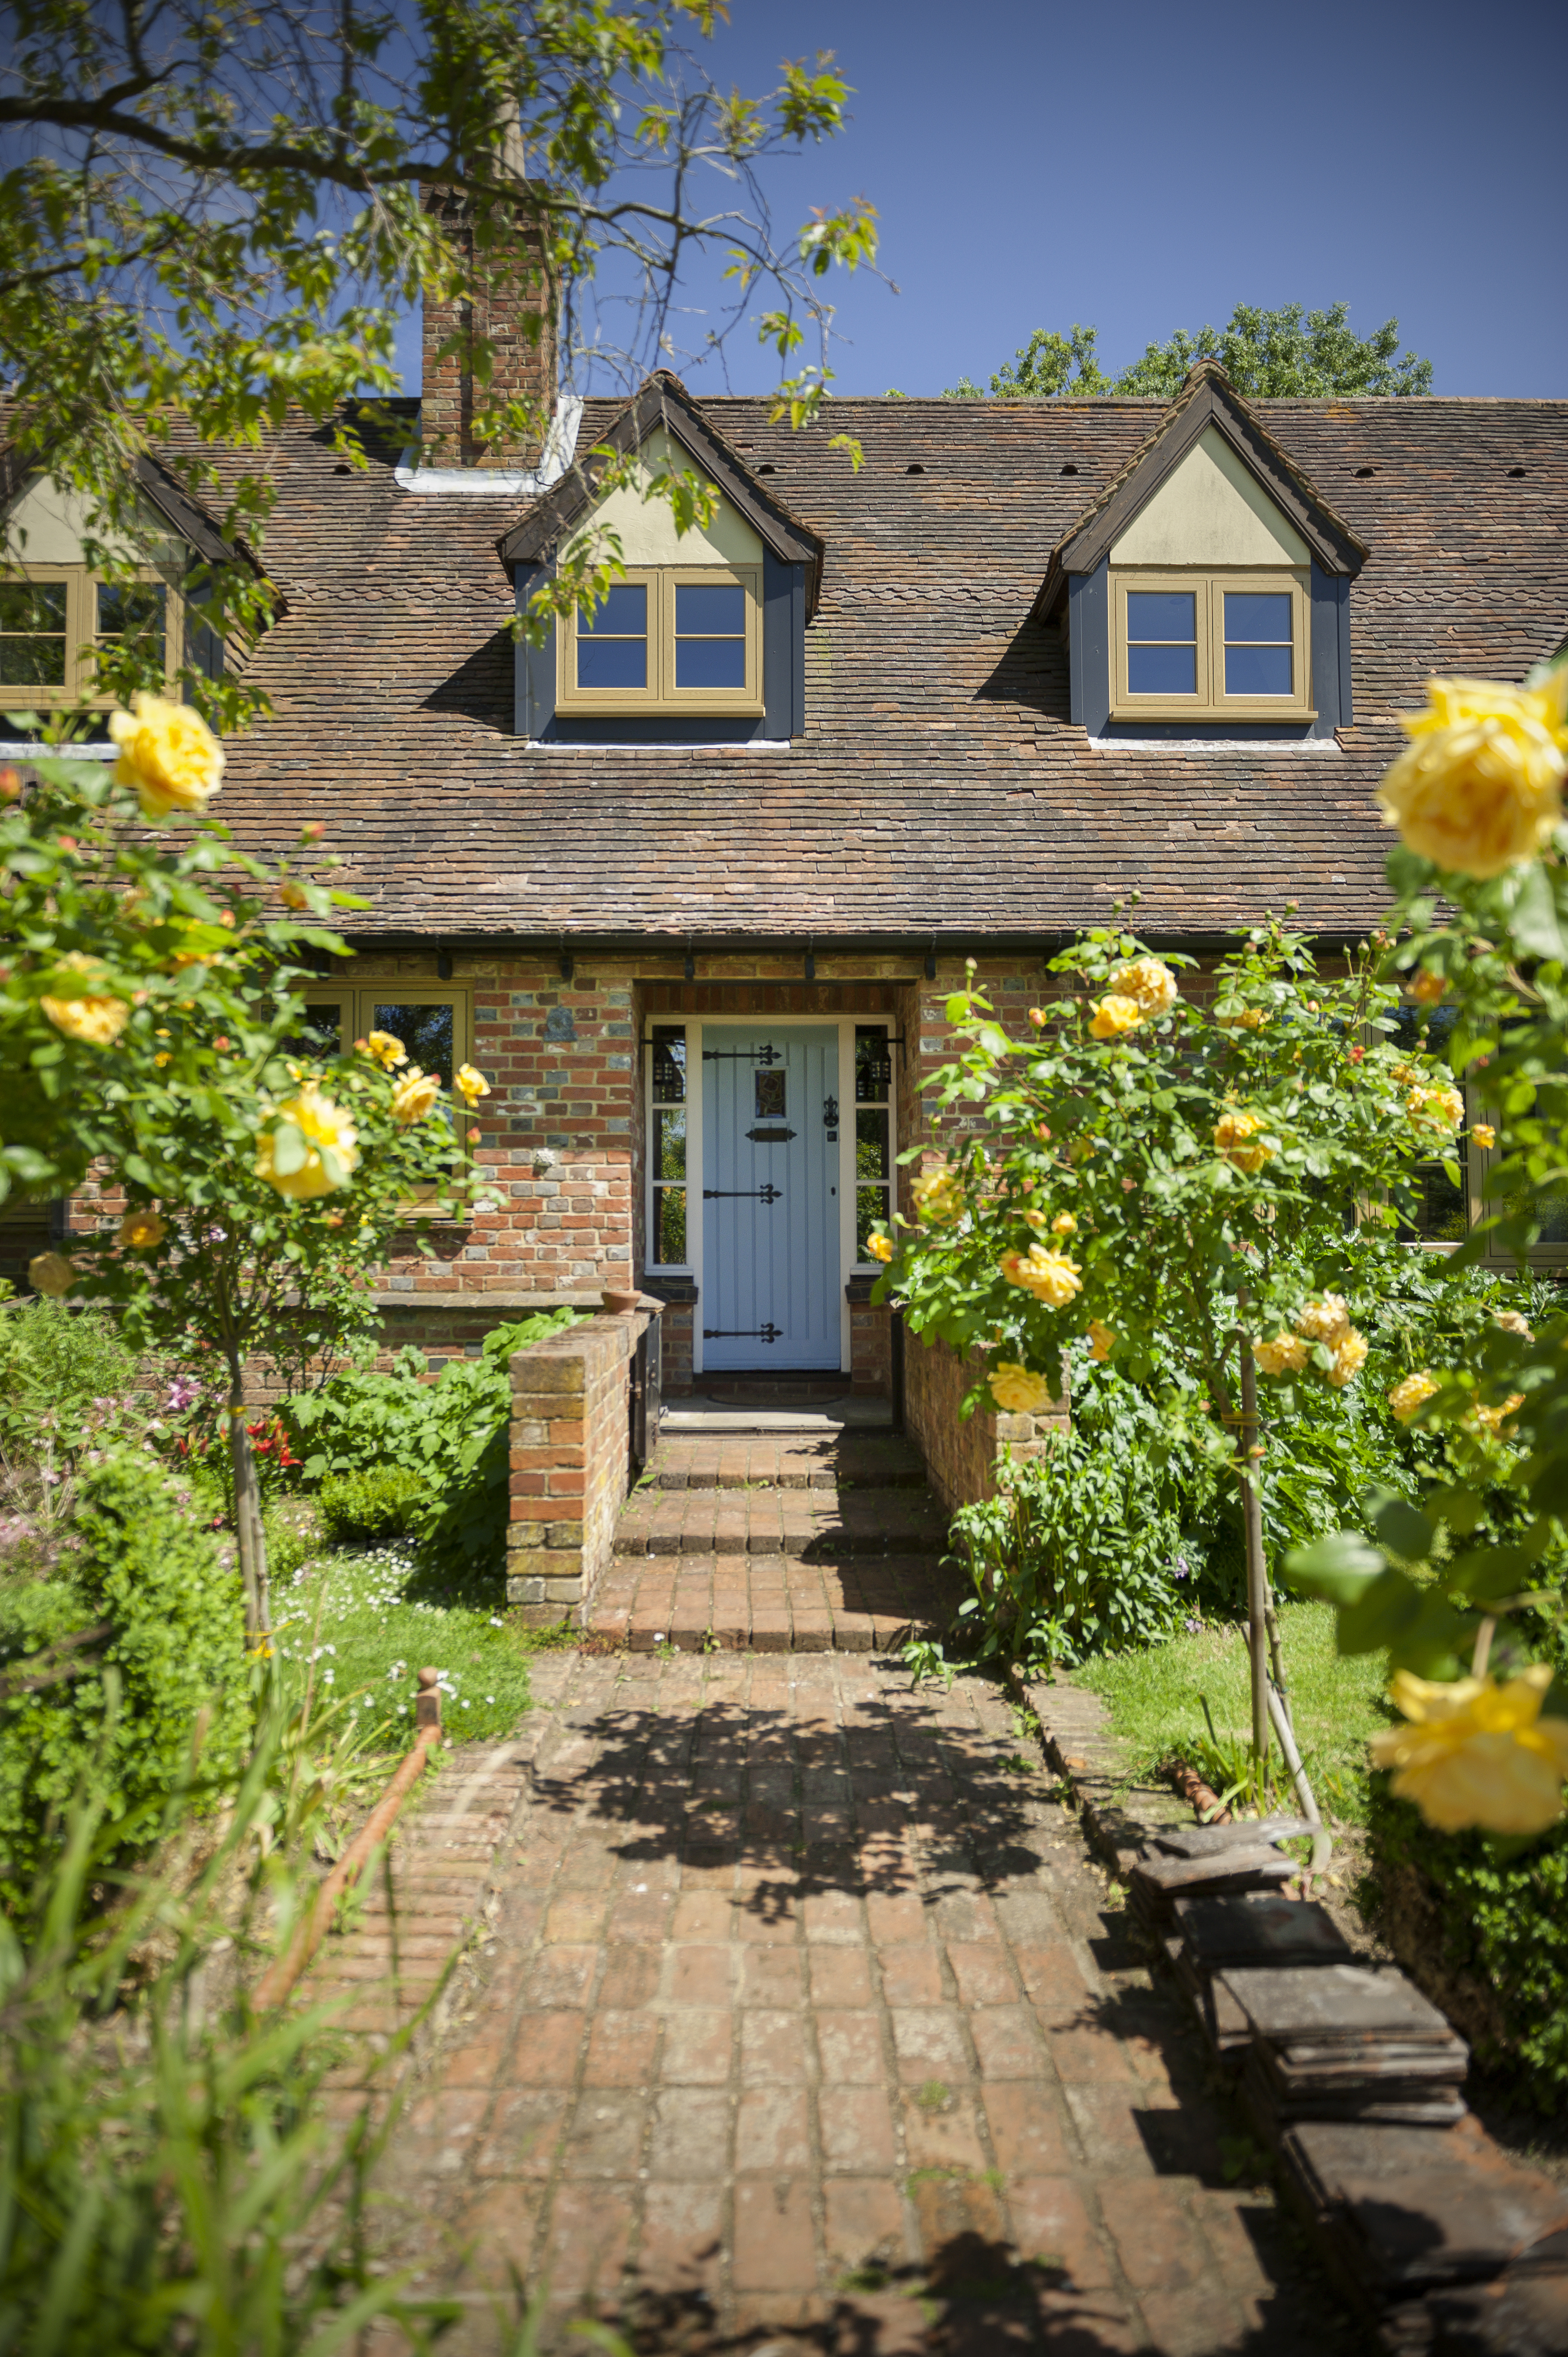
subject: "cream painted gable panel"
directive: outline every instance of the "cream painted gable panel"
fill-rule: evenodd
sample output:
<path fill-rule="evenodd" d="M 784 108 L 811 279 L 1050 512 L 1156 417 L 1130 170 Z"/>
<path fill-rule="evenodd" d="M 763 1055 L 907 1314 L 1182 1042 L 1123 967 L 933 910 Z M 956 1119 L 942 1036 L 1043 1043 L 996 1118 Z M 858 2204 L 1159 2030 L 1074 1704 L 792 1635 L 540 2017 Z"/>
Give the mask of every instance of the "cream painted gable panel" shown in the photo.
<path fill-rule="evenodd" d="M 1112 548 L 1111 558 L 1115 565 L 1181 566 L 1304 566 L 1311 561 L 1309 549 L 1219 433 L 1211 425 Z"/>
<path fill-rule="evenodd" d="M 34 477 L 13 504 L 5 520 L 5 562 L 20 571 L 31 566 L 70 566 L 84 565 L 83 535 L 90 537 L 90 502 L 43 475 Z M 178 546 L 146 510 L 147 521 L 163 534 L 154 560 L 164 565 L 177 562 Z M 143 554 L 121 543 L 123 553 L 137 559 Z"/>
<path fill-rule="evenodd" d="M 576 547 L 596 524 L 610 527 L 619 534 L 625 564 L 639 566 L 757 565 L 763 561 L 763 544 L 746 520 L 723 499 L 711 523 L 679 535 L 668 500 L 660 496 L 646 501 L 630 487 L 610 494 L 595 511 L 593 522 L 573 536 L 570 546 Z M 638 462 L 643 480 L 650 481 L 662 472 L 679 473 L 696 470 L 691 457 L 659 427 L 641 447 Z"/>

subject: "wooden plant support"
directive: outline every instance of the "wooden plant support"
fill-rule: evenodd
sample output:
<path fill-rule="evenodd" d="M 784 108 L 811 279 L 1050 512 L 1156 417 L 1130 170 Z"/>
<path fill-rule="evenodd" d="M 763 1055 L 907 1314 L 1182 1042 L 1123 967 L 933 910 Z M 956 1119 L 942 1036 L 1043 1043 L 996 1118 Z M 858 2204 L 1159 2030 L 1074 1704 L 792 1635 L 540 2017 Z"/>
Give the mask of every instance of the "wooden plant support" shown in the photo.
<path fill-rule="evenodd" d="M 257 1986 L 253 2001 L 258 2012 L 274 2009 L 285 2002 L 314 1959 L 331 1923 L 338 1901 L 360 1878 L 365 1867 L 388 1837 L 404 1803 L 425 1769 L 429 1749 L 441 1743 L 439 1671 L 426 1666 L 418 1673 L 414 1741 L 358 1835 L 322 1883 L 284 1953 L 272 1963 Z"/>

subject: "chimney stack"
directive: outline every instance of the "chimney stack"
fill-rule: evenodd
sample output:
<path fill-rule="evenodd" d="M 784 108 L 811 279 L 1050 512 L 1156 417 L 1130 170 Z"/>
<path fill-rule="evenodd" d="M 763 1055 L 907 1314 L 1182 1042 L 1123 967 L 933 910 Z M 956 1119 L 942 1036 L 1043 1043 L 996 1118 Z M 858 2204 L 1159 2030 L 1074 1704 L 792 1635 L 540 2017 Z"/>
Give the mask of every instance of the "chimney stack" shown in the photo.
<path fill-rule="evenodd" d="M 520 223 L 514 236 L 477 254 L 470 202 L 444 188 L 427 186 L 423 198 L 427 210 L 437 215 L 457 254 L 469 292 L 456 301 L 424 296 L 421 432 L 426 463 L 443 467 L 514 468 L 537 465 L 541 446 L 475 439 L 473 422 L 477 413 L 511 397 L 548 403 L 553 412 L 555 400 L 555 336 L 548 286 L 536 232 Z M 488 383 L 476 380 L 471 361 L 474 338 L 489 339 L 493 367 Z M 439 358 L 442 346 L 456 338 L 456 347 Z"/>

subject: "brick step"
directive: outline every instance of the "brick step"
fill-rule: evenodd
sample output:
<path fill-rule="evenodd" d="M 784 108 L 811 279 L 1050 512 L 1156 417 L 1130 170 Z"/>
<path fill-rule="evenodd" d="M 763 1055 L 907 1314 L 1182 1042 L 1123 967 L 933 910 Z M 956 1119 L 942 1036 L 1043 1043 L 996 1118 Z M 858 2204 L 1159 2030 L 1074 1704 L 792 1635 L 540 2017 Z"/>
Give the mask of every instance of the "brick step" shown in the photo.
<path fill-rule="evenodd" d="M 894 1555 L 812 1563 L 783 1555 L 620 1556 L 602 1580 L 589 1623 L 595 1633 L 644 1652 L 666 1644 L 681 1651 L 816 1652 L 835 1650 L 865 1652 L 896 1651 L 915 1634 L 945 1629 L 965 1590 L 964 1580 L 927 1555 Z"/>
<path fill-rule="evenodd" d="M 705 1437 L 670 1435 L 660 1441 L 645 1479 L 654 1486 L 669 1490 L 730 1490 L 768 1488 L 796 1491 L 860 1488 L 916 1489 L 925 1487 L 925 1469 L 917 1449 L 897 1436 L 880 1434 L 811 1435 L 736 1435 Z"/>
<path fill-rule="evenodd" d="M 901 1490 L 815 1491 L 765 1490 L 733 1492 L 707 1490 L 667 1491 L 643 1489 L 632 1494 L 617 1530 L 617 1555 L 762 1555 L 832 1559 L 848 1555 L 940 1555 L 946 1547 L 946 1523 L 928 1492 Z"/>

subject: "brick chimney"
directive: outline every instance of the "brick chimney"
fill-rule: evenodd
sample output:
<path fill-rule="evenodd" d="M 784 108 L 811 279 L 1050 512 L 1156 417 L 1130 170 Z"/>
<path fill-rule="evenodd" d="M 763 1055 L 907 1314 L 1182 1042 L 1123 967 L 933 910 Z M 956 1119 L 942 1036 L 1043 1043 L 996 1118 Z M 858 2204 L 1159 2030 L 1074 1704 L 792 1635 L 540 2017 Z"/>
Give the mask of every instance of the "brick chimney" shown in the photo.
<path fill-rule="evenodd" d="M 555 398 L 555 336 L 545 274 L 540 264 L 538 237 L 521 230 L 515 242 L 476 256 L 472 219 L 467 199 L 444 188 L 425 187 L 425 208 L 439 216 L 460 263 L 469 292 L 456 302 L 424 296 L 421 434 L 427 464 L 446 468 L 529 468 L 539 462 L 540 446 L 477 441 L 472 431 L 475 414 L 507 397 L 547 401 L 553 410 Z M 475 381 L 470 355 L 475 335 L 490 339 L 493 371 L 488 383 Z M 438 358 L 442 346 L 456 336 L 457 347 Z"/>

